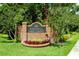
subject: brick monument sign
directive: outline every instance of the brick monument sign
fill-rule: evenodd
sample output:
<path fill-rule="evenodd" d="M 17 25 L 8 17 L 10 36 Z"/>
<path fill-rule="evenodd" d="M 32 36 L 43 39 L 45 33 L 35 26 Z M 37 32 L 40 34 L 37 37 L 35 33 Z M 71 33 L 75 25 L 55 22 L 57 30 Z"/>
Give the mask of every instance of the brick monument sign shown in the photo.
<path fill-rule="evenodd" d="M 23 44 L 27 46 L 41 46 L 48 45 L 50 42 L 51 37 L 52 39 L 52 35 L 51 28 L 47 25 L 42 25 L 41 23 L 37 22 L 32 23 L 31 25 L 27 25 L 27 22 L 22 22 L 22 25 L 20 26 L 18 26 L 18 30 L 20 37 L 20 39 L 22 43 Z M 40 42 L 39 43 L 39 41 L 40 41 Z M 45 44 L 45 42 L 46 42 L 46 43 Z"/>

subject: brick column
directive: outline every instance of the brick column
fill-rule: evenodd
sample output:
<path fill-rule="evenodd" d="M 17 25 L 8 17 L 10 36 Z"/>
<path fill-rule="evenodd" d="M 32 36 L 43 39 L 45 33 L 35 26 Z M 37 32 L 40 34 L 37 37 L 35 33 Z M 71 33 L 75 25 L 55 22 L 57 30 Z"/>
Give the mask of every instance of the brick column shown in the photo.
<path fill-rule="evenodd" d="M 53 33 L 52 29 L 47 25 L 46 26 L 46 32 L 50 38 L 51 39 L 50 43 L 54 43 L 54 41 L 53 36 L 52 38 Z"/>
<path fill-rule="evenodd" d="M 25 41 L 27 38 L 27 22 L 22 22 L 21 34 L 21 41 Z"/>
<path fill-rule="evenodd" d="M 47 23 L 46 26 L 46 32 L 50 38 L 51 35 L 50 34 L 50 27 L 48 27 Z"/>

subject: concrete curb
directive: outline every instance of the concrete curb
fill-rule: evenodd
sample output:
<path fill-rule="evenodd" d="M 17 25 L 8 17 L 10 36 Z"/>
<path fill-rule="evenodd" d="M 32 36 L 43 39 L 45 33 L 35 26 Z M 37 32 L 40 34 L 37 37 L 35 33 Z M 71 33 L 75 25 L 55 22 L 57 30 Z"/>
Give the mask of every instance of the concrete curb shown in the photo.
<path fill-rule="evenodd" d="M 79 56 L 79 39 L 77 42 L 68 55 L 69 56 Z"/>

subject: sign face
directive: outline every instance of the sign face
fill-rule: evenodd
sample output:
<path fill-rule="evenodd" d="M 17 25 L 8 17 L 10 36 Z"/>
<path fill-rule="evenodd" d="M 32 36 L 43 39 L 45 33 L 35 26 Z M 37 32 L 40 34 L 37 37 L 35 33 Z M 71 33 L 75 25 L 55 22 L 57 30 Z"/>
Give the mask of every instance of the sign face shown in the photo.
<path fill-rule="evenodd" d="M 38 23 L 34 23 L 29 27 L 28 28 L 28 32 L 31 33 L 42 33 L 46 32 L 46 27 L 44 27 L 40 24 Z"/>

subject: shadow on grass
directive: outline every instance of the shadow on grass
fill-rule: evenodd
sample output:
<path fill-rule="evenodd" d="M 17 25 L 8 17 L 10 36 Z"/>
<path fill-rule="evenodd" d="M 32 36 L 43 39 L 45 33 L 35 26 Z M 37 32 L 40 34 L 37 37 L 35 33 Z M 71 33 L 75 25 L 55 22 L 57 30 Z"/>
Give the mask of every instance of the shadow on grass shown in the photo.
<path fill-rule="evenodd" d="M 8 37 L 0 37 L 0 43 L 13 43 L 14 41 L 9 39 Z"/>
<path fill-rule="evenodd" d="M 48 45 L 51 46 L 60 48 L 62 45 L 59 45 L 56 43 Z"/>
<path fill-rule="evenodd" d="M 64 41 L 66 42 L 62 42 L 51 44 L 49 45 L 51 46 L 58 47 L 58 48 L 69 45 L 70 44 L 72 43 L 69 41 Z"/>
<path fill-rule="evenodd" d="M 0 37 L 0 38 L 5 39 L 9 40 L 8 39 L 8 37 Z"/>

